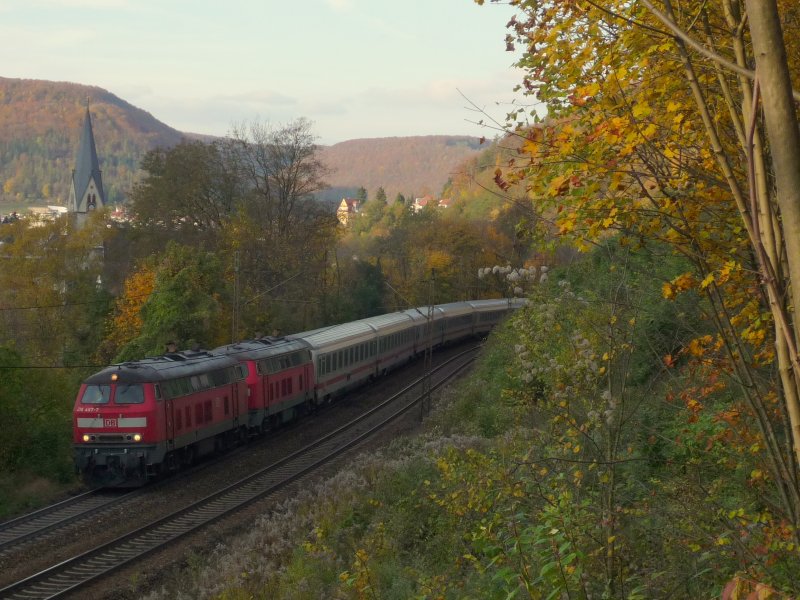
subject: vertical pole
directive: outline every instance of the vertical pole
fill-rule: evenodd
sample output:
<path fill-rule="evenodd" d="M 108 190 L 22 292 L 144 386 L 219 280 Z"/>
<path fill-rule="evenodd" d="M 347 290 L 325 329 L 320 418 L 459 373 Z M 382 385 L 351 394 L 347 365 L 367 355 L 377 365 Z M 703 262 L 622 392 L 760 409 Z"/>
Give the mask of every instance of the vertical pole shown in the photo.
<path fill-rule="evenodd" d="M 429 284 L 429 299 L 427 319 L 428 336 L 425 355 L 424 366 L 425 373 L 423 381 L 423 398 L 421 403 L 420 420 L 430 412 L 431 402 L 431 387 L 432 353 L 433 331 L 434 322 L 433 317 L 434 313 L 435 291 L 435 269 L 432 269 Z"/>
<path fill-rule="evenodd" d="M 239 251 L 237 250 L 234 255 L 234 280 L 233 301 L 231 343 L 236 343 L 238 339 L 239 301 Z"/>

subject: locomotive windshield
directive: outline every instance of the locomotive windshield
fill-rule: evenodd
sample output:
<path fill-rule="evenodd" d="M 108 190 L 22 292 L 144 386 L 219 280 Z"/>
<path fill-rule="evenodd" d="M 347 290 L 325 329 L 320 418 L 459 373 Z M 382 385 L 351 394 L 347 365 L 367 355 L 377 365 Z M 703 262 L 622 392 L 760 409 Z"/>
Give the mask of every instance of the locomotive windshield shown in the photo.
<path fill-rule="evenodd" d="M 117 384 L 115 396 L 114 398 L 115 404 L 139 404 L 144 403 L 144 393 L 141 385 L 137 385 Z"/>
<path fill-rule="evenodd" d="M 110 402 L 111 389 L 111 385 L 87 385 L 81 400 L 82 404 L 106 404 Z"/>

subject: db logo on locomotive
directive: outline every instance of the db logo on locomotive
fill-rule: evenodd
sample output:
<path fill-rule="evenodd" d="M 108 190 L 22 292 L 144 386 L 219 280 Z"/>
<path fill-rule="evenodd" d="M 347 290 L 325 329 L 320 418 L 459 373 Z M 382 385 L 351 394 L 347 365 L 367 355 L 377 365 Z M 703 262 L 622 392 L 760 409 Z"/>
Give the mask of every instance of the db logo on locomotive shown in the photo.
<path fill-rule="evenodd" d="M 105 418 L 104 421 L 104 427 L 113 428 L 119 427 L 118 426 L 118 419 L 116 418 Z"/>

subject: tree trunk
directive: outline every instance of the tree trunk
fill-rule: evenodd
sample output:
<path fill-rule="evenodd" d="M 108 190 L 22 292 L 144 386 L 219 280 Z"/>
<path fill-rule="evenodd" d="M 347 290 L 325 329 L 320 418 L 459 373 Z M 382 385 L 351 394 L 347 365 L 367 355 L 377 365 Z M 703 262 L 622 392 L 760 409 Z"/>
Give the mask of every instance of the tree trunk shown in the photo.
<path fill-rule="evenodd" d="M 792 93 L 790 76 L 776 0 L 746 0 L 752 43 L 756 64 L 756 71 L 763 97 L 763 109 L 774 171 L 778 205 L 780 212 L 787 259 L 791 304 L 796 311 L 800 304 L 800 135 Z M 790 403 L 787 407 L 791 423 L 793 444 L 795 455 L 800 463 L 800 407 L 795 403 Z M 795 340 L 794 349 L 800 336 L 799 320 L 793 316 L 791 330 L 784 332 Z M 794 381 L 800 380 L 796 351 L 791 358 L 794 369 Z"/>

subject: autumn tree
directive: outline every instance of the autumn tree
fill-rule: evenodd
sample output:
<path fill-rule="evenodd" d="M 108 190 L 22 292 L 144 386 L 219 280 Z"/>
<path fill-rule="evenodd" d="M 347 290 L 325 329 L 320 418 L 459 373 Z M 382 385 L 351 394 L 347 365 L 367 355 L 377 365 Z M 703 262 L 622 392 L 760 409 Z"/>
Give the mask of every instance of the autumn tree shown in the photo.
<path fill-rule="evenodd" d="M 31 364 L 53 366 L 71 364 L 88 364 L 102 333 L 98 327 L 110 305 L 109 295 L 102 286 L 104 244 L 115 232 L 107 226 L 104 213 L 99 212 L 94 214 L 84 227 L 78 227 L 67 217 L 33 228 L 26 219 L 2 226 L 5 242 L 2 246 L 3 265 L 0 274 L 0 344 L 14 344 L 15 349 Z"/>
<path fill-rule="evenodd" d="M 238 126 L 233 129 L 227 144 L 227 150 L 237 166 L 238 174 L 245 188 L 247 209 L 274 235 L 284 235 L 303 222 L 305 213 L 311 210 L 312 195 L 325 187 L 324 179 L 326 170 L 318 155 L 318 150 L 309 120 L 301 118 L 281 127 L 258 122 Z"/>
<path fill-rule="evenodd" d="M 217 142 L 209 144 L 199 141 L 185 141 L 169 149 L 159 148 L 149 151 L 144 157 L 140 166 L 145 176 L 134 187 L 131 194 L 131 212 L 134 219 L 143 227 L 182 233 L 190 237 L 196 234 L 211 233 L 223 229 L 238 208 L 238 202 L 241 198 L 241 187 L 232 166 L 227 160 L 221 144 Z"/>
<path fill-rule="evenodd" d="M 229 339 L 229 302 L 225 302 L 226 288 L 221 262 L 214 252 L 204 251 L 170 242 L 164 254 L 151 258 L 130 277 L 126 284 L 126 294 L 118 301 L 117 312 L 111 327 L 111 340 L 125 340 L 114 362 L 141 358 L 145 356 L 163 354 L 167 341 L 173 341 L 181 348 L 187 348 L 195 345 L 208 348 L 221 344 Z"/>
<path fill-rule="evenodd" d="M 522 46 L 523 90 L 547 106 L 548 117 L 515 128 L 521 151 L 510 166 L 496 169 L 495 180 L 500 188 L 521 184 L 543 219 L 553 219 L 557 231 L 583 250 L 613 234 L 620 244 L 639 248 L 654 241 L 667 243 L 693 266 L 663 285 L 666 298 L 693 291 L 703 298 L 717 335 L 686 341 L 677 356 L 708 365 L 725 376 L 718 384 L 736 387 L 740 398 L 733 405 L 746 417 L 730 425 L 737 435 L 755 435 L 776 494 L 775 504 L 796 539 L 800 522 L 798 459 L 800 455 L 800 384 L 797 353 L 798 326 L 792 307 L 797 305 L 800 251 L 796 246 L 800 157 L 791 79 L 797 81 L 799 65 L 788 63 L 784 46 L 797 49 L 796 28 L 781 31 L 780 24 L 797 18 L 791 3 L 726 0 L 684 3 L 610 0 L 549 3 L 521 0 L 518 15 L 511 20 L 507 44 Z M 714 411 L 712 396 L 687 398 L 695 409 Z M 524 108 L 510 118 L 526 117 Z"/>
<path fill-rule="evenodd" d="M 243 316 L 250 329 L 273 329 L 262 319 L 266 314 L 282 323 L 281 329 L 291 329 L 313 320 L 327 285 L 328 257 L 334 247 L 337 223 L 335 215 L 328 207 L 314 200 L 314 194 L 325 187 L 326 170 L 319 157 L 319 151 L 309 120 L 298 119 L 285 125 L 273 125 L 256 122 L 235 127 L 225 144 L 227 154 L 235 165 L 238 179 L 242 187 L 242 210 L 227 236 L 228 260 L 232 266 L 238 253 L 239 277 L 242 282 Z M 304 311 L 286 303 L 303 297 Z"/>

